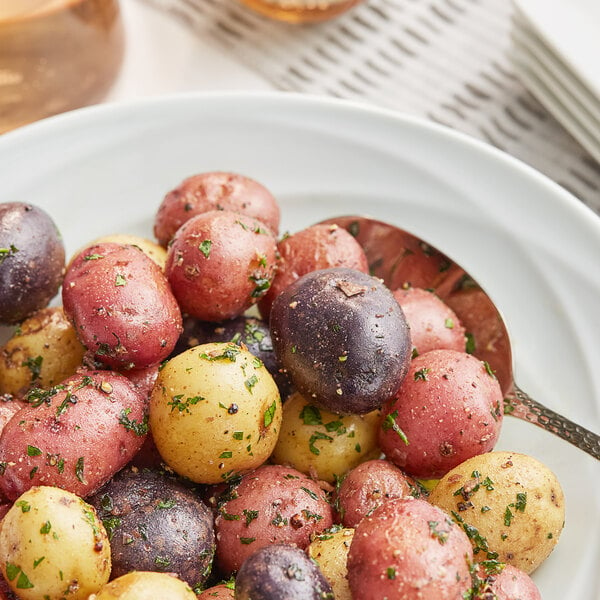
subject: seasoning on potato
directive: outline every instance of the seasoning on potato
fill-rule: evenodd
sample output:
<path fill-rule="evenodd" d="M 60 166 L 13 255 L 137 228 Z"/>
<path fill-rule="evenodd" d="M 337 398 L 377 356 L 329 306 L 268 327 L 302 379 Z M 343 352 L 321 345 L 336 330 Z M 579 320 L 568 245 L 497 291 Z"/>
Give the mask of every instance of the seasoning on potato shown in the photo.
<path fill-rule="evenodd" d="M 379 411 L 373 411 L 364 415 L 337 415 L 314 406 L 299 393 L 293 393 L 283 404 L 283 417 L 280 434 L 272 456 L 272 462 L 292 466 L 300 471 L 313 477 L 333 484 L 349 470 L 368 459 L 379 456 L 380 452 L 377 441 L 377 431 L 379 423 Z"/>
<path fill-rule="evenodd" d="M 564 495 L 558 480 L 549 468 L 533 457 L 519 453 L 503 451 L 495 451 L 474 457 L 455 467 L 442 478 L 429 496 L 430 502 L 446 510 L 466 531 L 473 545 L 475 561 L 495 560 L 516 566 L 528 574 L 532 572 L 546 559 L 557 543 L 564 525 L 565 513 Z"/>
<path fill-rule="evenodd" d="M 52 218 L 42 209 L 33 205 L 20 202 L 0 203 L 0 324 L 13 324 L 21 321 L 40 309 L 46 307 L 58 291 L 64 274 L 65 254 L 63 240 Z"/>
<path fill-rule="evenodd" d="M 66 317 L 61 307 L 49 307 L 37 311 L 21 323 L 13 335 L 0 350 L 0 392 L 23 396 L 32 387 L 50 388 L 75 373 L 76 369 L 81 365 L 85 350 L 78 338 L 74 327 Z"/>
<path fill-rule="evenodd" d="M 195 482 L 208 484 L 224 482 L 235 473 L 252 469 L 262 464 L 272 452 L 279 433 L 282 416 L 281 400 L 277 386 L 262 362 L 247 350 L 233 343 L 216 342 L 196 346 L 170 359 L 160 371 L 151 396 L 150 405 L 150 426 L 155 444 L 164 461 L 177 473 Z"/>
<path fill-rule="evenodd" d="M 385 405 L 379 430 L 379 444 L 387 459 L 411 475 L 421 479 L 435 479 L 441 477 L 451 469 L 470 457 L 492 450 L 499 436 L 503 419 L 503 398 L 499 383 L 489 365 L 469 354 L 453 350 L 439 349 L 418 356 L 411 361 L 409 372 L 395 397 Z"/>
<path fill-rule="evenodd" d="M 336 414 L 365 414 L 379 407 L 397 392 L 408 370 L 411 353 L 410 333 L 402 310 L 392 294 L 380 280 L 353 269 L 343 268 L 331 268 L 312 272 L 298 279 L 279 294 L 272 306 L 270 321 L 272 339 L 278 360 L 287 372 L 298 391 L 313 403 Z"/>
<path fill-rule="evenodd" d="M 3 519 L 0 531 L 0 568 L 11 589 L 23 600 L 37 600 L 66 598 L 77 600 L 87 600 L 89 595 L 99 590 L 109 579 L 111 567 L 110 547 L 107 534 L 93 507 L 71 492 L 50 486 L 38 486 L 30 489 L 19 497 Z"/>
<path fill-rule="evenodd" d="M 171 574 L 148 571 L 133 571 L 114 579 L 107 583 L 96 593 L 89 596 L 88 600 L 145 600 L 151 598 L 156 598 L 162 600 L 196 600 L 196 595 L 187 584 Z"/>
<path fill-rule="evenodd" d="M 36 485 L 58 486 L 84 497 L 94 492 L 132 459 L 140 449 L 148 432 L 146 409 L 146 399 L 127 378 L 115 372 L 83 370 L 50 389 L 33 388 L 27 395 L 28 403 L 5 425 L 0 438 L 0 490 L 7 498 L 14 500 L 22 493 Z"/>
<path fill-rule="evenodd" d="M 181 312 L 160 267 L 137 247 L 106 242 L 91 246 L 83 251 L 73 260 L 63 283 L 62 296 L 65 313 L 72 322 L 83 345 L 93 354 L 95 359 L 106 366 L 119 370 L 139 369 L 159 363 L 167 357 L 174 347 L 182 328 Z"/>

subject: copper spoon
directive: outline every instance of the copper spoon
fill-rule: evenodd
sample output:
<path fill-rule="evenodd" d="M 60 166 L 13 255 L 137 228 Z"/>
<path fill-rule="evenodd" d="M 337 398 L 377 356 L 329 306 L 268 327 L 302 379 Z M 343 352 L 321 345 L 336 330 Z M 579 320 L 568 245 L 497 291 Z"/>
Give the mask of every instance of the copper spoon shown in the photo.
<path fill-rule="evenodd" d="M 534 400 L 516 385 L 513 378 L 511 345 L 508 333 L 500 313 L 490 298 L 467 272 L 434 247 L 411 234 L 393 225 L 363 216 L 341 216 L 323 222 L 338 225 L 349 231 L 365 250 L 372 274 L 382 279 L 391 290 L 410 285 L 434 290 L 457 314 L 469 335 L 467 341 L 468 350 L 491 366 L 499 380 L 505 399 L 504 413 L 532 423 L 556 435 L 596 458 L 600 460 L 600 436 L 582 427 Z"/>

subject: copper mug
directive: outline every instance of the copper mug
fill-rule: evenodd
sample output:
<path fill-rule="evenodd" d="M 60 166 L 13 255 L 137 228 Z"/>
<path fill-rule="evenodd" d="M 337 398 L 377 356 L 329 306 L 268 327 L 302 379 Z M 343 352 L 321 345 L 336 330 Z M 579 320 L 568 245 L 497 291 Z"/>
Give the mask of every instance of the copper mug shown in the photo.
<path fill-rule="evenodd" d="M 118 0 L 3 0 L 0 4 L 0 133 L 48 116 L 98 102 L 105 96 L 118 75 L 124 52 L 124 33 Z"/>

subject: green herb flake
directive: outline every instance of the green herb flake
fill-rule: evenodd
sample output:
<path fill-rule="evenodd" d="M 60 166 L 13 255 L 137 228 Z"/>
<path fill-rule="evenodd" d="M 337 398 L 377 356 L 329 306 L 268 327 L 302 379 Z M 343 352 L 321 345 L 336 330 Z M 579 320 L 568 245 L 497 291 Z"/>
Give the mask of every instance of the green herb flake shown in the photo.
<path fill-rule="evenodd" d="M 28 445 L 27 448 L 27 455 L 31 457 L 38 456 L 42 455 L 42 451 L 38 448 L 34 446 Z"/>
<path fill-rule="evenodd" d="M 244 509 L 243 511 L 242 511 L 245 517 L 245 522 L 247 527 L 253 520 L 254 520 L 258 518 L 259 514 L 259 511 L 255 510 Z"/>
<path fill-rule="evenodd" d="M 474 335 L 471 333 L 466 333 L 465 349 L 466 353 L 470 354 L 474 354 L 474 353 L 476 349 L 476 345 Z"/>
<path fill-rule="evenodd" d="M 451 318 L 446 318 L 444 323 L 445 327 L 449 329 L 453 329 L 455 325 L 453 319 Z"/>
<path fill-rule="evenodd" d="M 252 390 L 254 387 L 258 382 L 258 378 L 256 375 L 252 375 L 251 377 L 244 382 L 245 387 L 247 388 L 250 393 L 252 393 Z"/>
<path fill-rule="evenodd" d="M 309 440 L 309 449 L 312 454 L 316 455 L 320 455 L 320 450 L 315 446 L 315 442 L 319 440 L 324 440 L 333 441 L 333 437 L 318 431 L 314 431 Z"/>
<path fill-rule="evenodd" d="M 171 563 L 171 561 L 169 557 L 161 556 L 156 556 L 154 559 L 154 564 L 158 567 L 169 567 Z"/>
<path fill-rule="evenodd" d="M 437 527 L 440 523 L 437 521 L 428 521 L 429 529 L 432 537 L 436 539 L 442 545 L 446 543 L 448 539 L 449 531 L 438 530 Z"/>
<path fill-rule="evenodd" d="M 41 526 L 40 530 L 40 534 L 48 534 L 51 530 L 51 524 L 49 520 L 48 520 Z"/>
<path fill-rule="evenodd" d="M 173 396 L 171 401 L 167 402 L 167 406 L 171 406 L 171 412 L 176 410 L 180 413 L 191 414 L 190 407 L 206 399 L 201 396 L 197 396 L 189 397 L 183 400 L 184 394 L 178 394 L 180 395 Z"/>
<path fill-rule="evenodd" d="M 41 557 L 33 561 L 33 567 L 34 569 L 45 560 L 45 556 L 41 556 Z"/>
<path fill-rule="evenodd" d="M 177 504 L 175 500 L 171 499 L 165 499 L 159 501 L 156 506 L 157 509 L 169 509 L 174 508 Z"/>
<path fill-rule="evenodd" d="M 75 469 L 75 474 L 78 480 L 82 483 L 86 484 L 88 482 L 85 480 L 84 473 L 84 457 L 82 456 L 77 459 Z"/>
<path fill-rule="evenodd" d="M 361 451 L 361 446 L 358 442 L 356 445 L 355 443 L 355 450 L 357 453 L 361 453 L 362 449 Z"/>
<path fill-rule="evenodd" d="M 109 517 L 102 520 L 102 523 L 107 533 L 110 542 L 114 534 L 121 524 L 121 518 L 117 517 Z"/>
<path fill-rule="evenodd" d="M 19 250 L 13 245 L 15 244 L 11 244 L 8 248 L 0 248 L 0 265 L 8 258 L 14 256 Z"/>
<path fill-rule="evenodd" d="M 19 589 L 30 589 L 34 587 L 34 585 L 29 579 L 27 575 L 22 571 L 21 571 L 18 577 L 16 584 L 16 588 Z"/>
<path fill-rule="evenodd" d="M 136 436 L 141 437 L 147 434 L 149 430 L 149 416 L 146 414 L 141 422 L 129 418 L 129 414 L 131 413 L 131 408 L 127 408 L 122 410 L 119 417 L 119 423 L 126 429 L 124 430 L 133 432 Z"/>
<path fill-rule="evenodd" d="M 15 506 L 20 507 L 22 512 L 22 513 L 26 513 L 30 511 L 31 510 L 31 506 L 28 501 L 22 500 L 18 500 L 20 501 L 15 502 Z"/>
<path fill-rule="evenodd" d="M 232 451 L 223 451 L 219 456 L 219 458 L 232 458 Z"/>
<path fill-rule="evenodd" d="M 305 405 L 299 414 L 299 418 L 302 420 L 305 425 L 311 425 L 311 426 L 323 424 L 321 414 L 318 408 L 314 406 L 310 405 Z"/>
<path fill-rule="evenodd" d="M 509 506 L 507 506 L 504 513 L 504 524 L 507 528 L 511 525 L 513 517 L 514 516 Z"/>
<path fill-rule="evenodd" d="M 104 258 L 104 255 L 94 253 L 84 256 L 83 259 L 85 261 L 96 260 Z"/>
<path fill-rule="evenodd" d="M 264 295 L 271 285 L 271 279 L 266 277 L 253 276 L 249 276 L 249 280 L 254 283 L 254 288 L 251 294 L 251 298 L 258 298 Z"/>
<path fill-rule="evenodd" d="M 300 489 L 301 489 L 310 496 L 313 500 L 317 500 L 318 498 L 317 494 L 305 487 L 300 487 Z"/>
<path fill-rule="evenodd" d="M 487 361 L 483 361 L 483 364 L 487 374 L 492 377 L 495 378 L 496 378 L 496 376 L 490 365 Z"/>
<path fill-rule="evenodd" d="M 527 493 L 525 492 L 523 493 L 518 493 L 516 494 L 516 498 L 515 509 L 521 512 L 524 512 L 526 507 L 527 501 Z"/>
<path fill-rule="evenodd" d="M 124 286 L 128 283 L 125 276 L 121 274 L 117 274 L 117 275 L 115 279 L 115 286 L 118 287 Z"/>
<path fill-rule="evenodd" d="M 398 411 L 396 410 L 391 413 L 387 415 L 383 421 L 381 426 L 384 431 L 393 430 L 401 439 L 405 445 L 409 445 L 409 441 L 406 435 L 398 425 L 395 420 L 398 416 Z"/>
<path fill-rule="evenodd" d="M 22 362 L 21 366 L 26 367 L 30 370 L 31 374 L 31 383 L 33 383 L 40 378 L 41 374 L 41 370 L 43 361 L 43 357 L 39 355 L 34 358 L 30 357 Z"/>
<path fill-rule="evenodd" d="M 273 402 L 267 409 L 264 414 L 264 426 L 268 428 L 271 424 L 275 415 L 276 409 L 276 401 L 273 401 Z"/>
<path fill-rule="evenodd" d="M 241 544 L 246 545 L 248 545 L 254 542 L 257 539 L 254 537 L 240 537 L 240 540 Z"/>
<path fill-rule="evenodd" d="M 244 434 L 244 432 L 242 431 L 235 431 L 233 434 L 233 439 L 240 441 L 243 440 Z"/>
<path fill-rule="evenodd" d="M 414 373 L 414 380 L 416 381 L 420 380 L 423 381 L 427 381 L 428 377 L 427 376 L 430 371 L 431 370 L 425 367 Z"/>
<path fill-rule="evenodd" d="M 203 254 L 206 259 L 208 259 L 210 255 L 212 245 L 212 241 L 210 240 L 203 240 L 199 245 L 198 247 L 199 251 Z"/>
<path fill-rule="evenodd" d="M 396 577 L 396 569 L 393 567 L 388 567 L 386 571 L 387 579 L 392 580 L 394 580 Z"/>

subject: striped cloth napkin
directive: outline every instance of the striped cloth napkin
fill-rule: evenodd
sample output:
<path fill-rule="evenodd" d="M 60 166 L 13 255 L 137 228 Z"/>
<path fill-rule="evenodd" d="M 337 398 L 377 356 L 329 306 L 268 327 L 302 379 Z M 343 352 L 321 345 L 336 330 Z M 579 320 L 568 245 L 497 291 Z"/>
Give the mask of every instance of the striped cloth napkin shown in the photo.
<path fill-rule="evenodd" d="M 501 0 L 369 0 L 338 18 L 322 24 L 299 26 L 275 22 L 254 13 L 234 0 L 138 0 L 170 14 L 268 80 L 278 89 L 358 100 L 427 118 L 484 140 L 529 164 L 563 186 L 600 215 L 600 166 L 586 152 L 528 92 L 513 72 L 509 58 L 511 2 Z"/>

